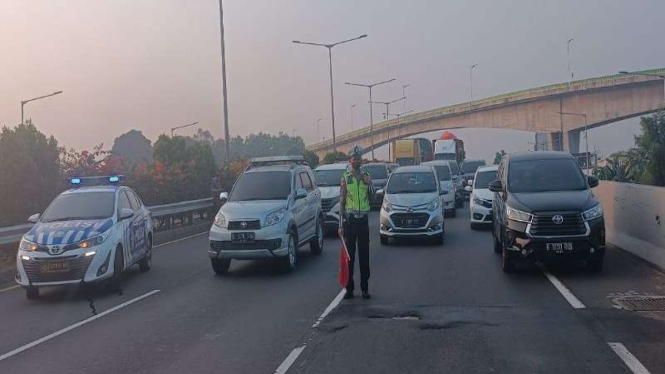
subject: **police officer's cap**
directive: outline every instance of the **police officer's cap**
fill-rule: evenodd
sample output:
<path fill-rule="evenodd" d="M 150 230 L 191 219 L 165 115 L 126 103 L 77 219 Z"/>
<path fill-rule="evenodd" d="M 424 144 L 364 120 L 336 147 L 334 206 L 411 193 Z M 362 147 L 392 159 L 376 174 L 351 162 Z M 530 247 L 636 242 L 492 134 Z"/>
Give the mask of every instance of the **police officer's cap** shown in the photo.
<path fill-rule="evenodd" d="M 352 148 L 351 149 L 348 153 L 349 158 L 353 158 L 355 157 L 362 158 L 363 150 L 363 148 L 357 145 Z"/>

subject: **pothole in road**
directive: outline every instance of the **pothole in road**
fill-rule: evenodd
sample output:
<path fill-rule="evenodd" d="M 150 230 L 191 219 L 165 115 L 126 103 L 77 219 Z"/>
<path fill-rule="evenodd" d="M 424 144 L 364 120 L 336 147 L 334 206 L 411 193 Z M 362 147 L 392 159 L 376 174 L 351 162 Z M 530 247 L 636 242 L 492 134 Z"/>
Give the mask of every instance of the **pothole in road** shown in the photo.
<path fill-rule="evenodd" d="M 372 319 L 380 319 L 403 320 L 420 320 L 421 318 L 420 314 L 414 311 L 406 311 L 408 312 L 388 313 L 380 313 L 368 315 L 367 318 Z"/>
<path fill-rule="evenodd" d="M 475 321 L 454 321 L 449 323 L 441 324 L 430 323 L 426 324 L 422 324 L 418 326 L 418 329 L 423 330 L 438 330 L 449 329 L 468 326 L 498 326 L 497 324 Z"/>

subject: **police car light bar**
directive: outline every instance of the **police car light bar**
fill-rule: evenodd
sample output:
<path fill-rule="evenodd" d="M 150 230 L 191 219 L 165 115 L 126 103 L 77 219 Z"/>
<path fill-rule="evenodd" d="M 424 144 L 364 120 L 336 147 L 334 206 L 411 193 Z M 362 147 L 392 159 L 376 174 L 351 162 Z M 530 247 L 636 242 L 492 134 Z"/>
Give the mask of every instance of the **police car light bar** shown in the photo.
<path fill-rule="evenodd" d="M 110 176 L 106 176 L 86 177 L 72 177 L 68 178 L 68 183 L 74 187 L 83 186 L 105 185 L 112 184 L 117 184 L 123 181 L 125 177 L 122 175 L 114 175 Z"/>

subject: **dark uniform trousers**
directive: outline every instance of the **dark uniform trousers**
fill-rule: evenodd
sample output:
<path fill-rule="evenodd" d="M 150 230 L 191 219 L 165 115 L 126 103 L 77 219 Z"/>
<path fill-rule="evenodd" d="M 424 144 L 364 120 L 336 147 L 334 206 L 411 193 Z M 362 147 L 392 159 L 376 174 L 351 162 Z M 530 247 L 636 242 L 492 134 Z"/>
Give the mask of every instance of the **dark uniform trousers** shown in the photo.
<path fill-rule="evenodd" d="M 347 216 L 345 232 L 345 240 L 350 259 L 349 264 L 349 281 L 346 289 L 349 293 L 354 291 L 354 269 L 356 253 L 358 252 L 361 280 L 361 290 L 368 291 L 368 281 L 370 277 L 369 256 L 369 238 L 368 215 L 361 218 L 356 218 L 351 215 Z"/>

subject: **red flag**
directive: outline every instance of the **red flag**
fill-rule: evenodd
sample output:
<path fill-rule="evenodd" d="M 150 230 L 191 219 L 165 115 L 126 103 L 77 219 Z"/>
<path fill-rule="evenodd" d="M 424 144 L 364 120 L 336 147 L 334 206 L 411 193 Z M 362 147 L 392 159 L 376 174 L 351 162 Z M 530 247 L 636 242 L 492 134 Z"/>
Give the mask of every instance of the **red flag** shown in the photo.
<path fill-rule="evenodd" d="M 345 242 L 342 237 L 342 246 L 340 249 L 340 258 L 339 267 L 338 282 L 343 288 L 347 287 L 349 280 L 349 266 L 350 258 L 346 246 Z"/>

